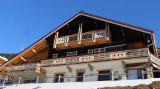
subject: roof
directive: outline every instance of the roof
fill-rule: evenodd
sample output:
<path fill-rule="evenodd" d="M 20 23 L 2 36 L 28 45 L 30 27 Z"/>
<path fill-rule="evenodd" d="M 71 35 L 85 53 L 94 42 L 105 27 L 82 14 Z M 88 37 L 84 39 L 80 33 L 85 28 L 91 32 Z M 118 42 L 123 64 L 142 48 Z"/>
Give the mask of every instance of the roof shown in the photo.
<path fill-rule="evenodd" d="M 143 28 L 139 27 L 124 23 L 117 21 L 102 17 L 94 15 L 87 13 L 83 12 L 85 11 L 81 11 L 74 16 L 62 24 L 58 27 L 53 30 L 49 33 L 37 41 L 27 48 L 21 52 L 16 56 L 12 58 L 12 59 L 0 66 L 0 69 L 4 67 L 6 65 L 11 62 L 18 57 L 19 57 L 24 53 L 32 48 L 34 48 L 32 47 L 43 41 L 48 37 L 64 26 L 76 18 L 81 15 L 91 18 L 92 18 L 106 22 L 122 26 L 128 28 L 139 31 L 153 35 L 152 36 L 152 40 L 155 41 L 154 37 L 153 32 L 154 31 Z M 156 47 L 157 46 L 153 47 L 156 48 Z"/>
<path fill-rule="evenodd" d="M 0 60 L 1 59 L 5 61 L 8 61 L 8 59 L 4 57 L 0 56 Z"/>

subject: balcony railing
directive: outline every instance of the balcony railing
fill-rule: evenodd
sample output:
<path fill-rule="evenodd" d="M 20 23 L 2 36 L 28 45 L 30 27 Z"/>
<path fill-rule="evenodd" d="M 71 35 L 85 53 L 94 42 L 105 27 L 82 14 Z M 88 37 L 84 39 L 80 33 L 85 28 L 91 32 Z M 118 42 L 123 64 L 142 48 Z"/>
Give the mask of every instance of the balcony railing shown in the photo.
<path fill-rule="evenodd" d="M 17 71 L 30 70 L 40 70 L 40 64 L 38 63 L 32 63 L 28 64 L 24 64 L 20 65 L 6 66 L 4 71 L 6 72 L 7 70 L 7 72 L 12 71 Z"/>
<path fill-rule="evenodd" d="M 149 55 L 148 52 L 148 48 L 142 48 L 142 49 L 126 50 L 122 51 L 112 52 L 102 53 L 94 54 L 79 56 L 70 57 L 60 58 L 54 59 L 42 60 L 41 62 L 41 66 L 52 66 L 61 65 L 74 64 L 88 62 L 101 61 L 105 60 L 103 61 L 120 59 L 131 58 L 146 57 L 150 56 Z"/>
<path fill-rule="evenodd" d="M 85 46 L 95 45 L 95 41 L 97 45 L 98 44 L 111 43 L 110 35 L 107 35 L 110 33 L 106 33 L 110 31 L 105 30 L 107 29 L 101 29 L 103 30 L 91 31 L 83 33 L 69 35 L 55 38 L 54 41 L 55 39 L 54 43 L 55 42 L 53 47 L 57 49 L 67 49 L 68 45 L 69 47 L 70 48 L 74 48 L 78 47 Z"/>

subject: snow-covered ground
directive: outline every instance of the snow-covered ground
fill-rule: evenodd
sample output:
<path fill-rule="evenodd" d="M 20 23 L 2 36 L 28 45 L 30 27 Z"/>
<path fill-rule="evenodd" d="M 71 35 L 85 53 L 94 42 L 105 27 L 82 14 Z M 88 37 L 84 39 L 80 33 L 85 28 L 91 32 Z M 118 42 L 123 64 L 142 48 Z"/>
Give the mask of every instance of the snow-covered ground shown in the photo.
<path fill-rule="evenodd" d="M 107 87 L 122 86 L 133 86 L 141 84 L 149 84 L 153 82 L 151 81 L 160 81 L 160 78 L 154 78 L 156 79 L 152 79 L 138 80 L 129 80 L 113 81 L 103 81 L 87 82 L 77 82 L 61 83 L 47 83 L 31 84 L 24 84 L 16 85 L 6 86 L 6 88 L 4 89 L 96 89 L 100 87 Z"/>

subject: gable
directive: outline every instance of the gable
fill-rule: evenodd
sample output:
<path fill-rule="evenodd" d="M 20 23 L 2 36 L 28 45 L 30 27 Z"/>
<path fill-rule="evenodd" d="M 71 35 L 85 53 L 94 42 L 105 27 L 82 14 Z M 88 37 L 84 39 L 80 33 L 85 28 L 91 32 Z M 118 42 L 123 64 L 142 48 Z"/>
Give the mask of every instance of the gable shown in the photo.
<path fill-rule="evenodd" d="M 30 58 L 27 58 L 27 55 L 32 56 L 36 55 L 40 52 L 44 50 L 49 50 L 49 45 L 51 45 L 46 42 L 46 41 L 49 37 L 53 37 L 53 34 L 55 34 L 55 32 L 64 28 L 66 28 L 64 27 L 73 21 L 75 21 L 75 19 L 77 19 L 82 16 L 85 18 L 91 19 L 94 20 L 94 19 L 100 22 L 110 23 L 111 24 L 124 27 L 129 29 L 131 30 L 135 30 L 135 31 L 148 34 L 152 36 L 152 38 L 153 44 L 155 40 L 154 39 L 153 31 L 142 28 L 127 24 L 120 22 L 105 18 L 101 17 L 86 13 L 82 11 L 80 12 L 74 16 L 58 27 L 49 33 L 33 44 L 29 47 L 27 48 L 16 56 L 17 57 L 12 58 L 11 60 L 7 62 L 2 65 L 1 65 L 0 69 L 2 70 L 3 67 L 12 63 L 16 61 L 17 61 L 17 63 L 23 60 L 24 62 L 24 60 L 28 60 Z M 45 57 L 41 57 L 43 58 L 47 58 L 47 54 L 46 52 Z M 64 33 L 61 33 L 64 35 L 66 31 L 65 29 Z M 33 58 L 32 58 L 31 60 L 37 60 Z M 156 48 L 155 44 L 154 47 L 155 48 Z M 101 27 L 103 27 L 102 25 Z M 62 30 L 61 32 L 63 32 Z M 155 52 L 156 54 L 156 51 Z"/>

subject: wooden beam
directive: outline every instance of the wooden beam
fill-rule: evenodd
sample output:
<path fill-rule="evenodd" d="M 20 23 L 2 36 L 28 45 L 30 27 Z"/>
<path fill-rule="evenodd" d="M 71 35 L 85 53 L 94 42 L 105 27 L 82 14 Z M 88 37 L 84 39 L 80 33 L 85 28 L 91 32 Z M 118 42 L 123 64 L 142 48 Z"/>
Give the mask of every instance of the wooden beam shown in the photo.
<path fill-rule="evenodd" d="M 32 49 L 32 52 L 37 53 L 39 53 L 34 49 Z"/>
<path fill-rule="evenodd" d="M 22 55 L 21 58 L 23 61 L 27 61 Z"/>

